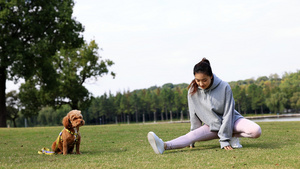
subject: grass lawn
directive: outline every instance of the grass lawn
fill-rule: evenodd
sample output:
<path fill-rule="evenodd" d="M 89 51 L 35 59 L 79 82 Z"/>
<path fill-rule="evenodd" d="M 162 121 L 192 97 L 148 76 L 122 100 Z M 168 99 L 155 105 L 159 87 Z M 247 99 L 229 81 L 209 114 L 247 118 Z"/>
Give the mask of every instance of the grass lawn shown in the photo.
<path fill-rule="evenodd" d="M 197 142 L 195 149 L 183 148 L 185 149 L 167 151 L 162 155 L 155 154 L 148 142 L 146 136 L 149 131 L 153 131 L 164 140 L 166 141 L 182 135 L 188 132 L 190 127 L 190 123 L 158 124 L 132 124 L 92 126 L 83 126 L 80 131 L 82 136 L 81 151 L 82 155 L 40 155 L 36 152 L 44 147 L 50 148 L 63 127 L 8 128 L 0 128 L 0 168 L 87 168 L 264 168 L 300 168 L 300 122 L 264 122 L 259 124 L 262 129 L 262 136 L 257 139 L 240 138 L 243 148 L 230 151 L 220 149 L 218 140 L 202 142 Z"/>

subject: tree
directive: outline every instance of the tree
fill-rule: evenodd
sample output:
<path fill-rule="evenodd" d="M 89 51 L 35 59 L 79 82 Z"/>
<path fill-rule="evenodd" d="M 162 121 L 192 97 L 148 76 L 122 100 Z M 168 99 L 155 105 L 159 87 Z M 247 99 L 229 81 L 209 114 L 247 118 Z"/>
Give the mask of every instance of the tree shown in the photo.
<path fill-rule="evenodd" d="M 102 60 L 98 53 L 98 47 L 94 40 L 88 44 L 84 44 L 81 48 L 69 49 L 62 49 L 56 53 L 53 63 L 53 65 L 58 75 L 57 82 L 57 87 L 52 90 L 40 90 L 36 89 L 39 93 L 39 97 L 43 98 L 42 105 L 49 105 L 55 107 L 59 107 L 62 105 L 67 104 L 73 109 L 86 109 L 91 102 L 91 94 L 83 85 L 84 82 L 89 79 L 96 79 L 108 73 L 108 66 L 115 64 L 109 60 Z M 114 76 L 116 75 L 113 72 L 110 73 Z M 26 90 L 23 91 L 26 96 Z"/>
<path fill-rule="evenodd" d="M 54 54 L 63 47 L 68 48 L 79 47 L 83 42 L 83 38 L 79 35 L 84 30 L 81 24 L 72 18 L 73 8 L 74 4 L 73 0 L 35 0 L 33 1 L 25 0 L 1 1 L 0 4 L 0 84 L 0 127 L 6 127 L 6 112 L 5 99 L 6 80 L 11 80 L 18 81 L 19 78 L 24 78 L 25 81 L 34 76 L 39 85 L 46 90 L 56 87 L 56 75 L 55 70 L 52 64 Z"/>
<path fill-rule="evenodd" d="M 152 112 L 153 110 L 154 122 L 158 121 L 157 120 L 157 114 L 159 107 L 160 99 L 159 101 L 160 95 L 160 88 L 155 88 L 153 91 L 152 95 L 151 96 L 151 105 L 150 107 Z M 162 115 L 162 119 L 163 121 L 163 117 Z"/>
<path fill-rule="evenodd" d="M 19 110 L 21 106 L 20 103 L 20 101 L 18 97 L 18 93 L 14 90 L 7 93 L 6 98 L 7 114 L 8 119 L 12 121 L 14 125 L 14 127 L 17 127 L 16 123 L 16 119 L 19 117 Z"/>
<path fill-rule="evenodd" d="M 174 104 L 173 109 L 176 113 L 177 118 L 179 118 L 179 114 L 180 112 L 182 115 L 182 110 L 183 112 L 185 105 L 186 107 L 184 100 L 185 99 L 187 99 L 187 94 L 186 96 L 184 92 L 183 94 L 183 91 L 178 85 L 173 92 L 174 94 L 173 93 L 174 97 Z M 184 94 L 184 98 L 183 96 Z"/>
<path fill-rule="evenodd" d="M 167 121 L 168 119 L 168 111 L 171 111 L 172 110 L 172 106 L 174 102 L 174 92 L 173 94 L 172 90 L 169 86 L 168 84 L 168 86 L 164 85 L 162 89 L 160 94 L 162 103 L 161 104 L 161 108 L 164 113 L 165 111 L 166 119 Z"/>
<path fill-rule="evenodd" d="M 263 101 L 264 101 L 263 95 L 263 91 L 261 86 L 257 86 L 256 84 L 250 84 L 248 87 L 248 94 L 251 100 L 251 107 L 253 111 L 254 109 L 256 115 L 257 114 L 257 110 L 260 106 L 262 112 Z"/>
<path fill-rule="evenodd" d="M 21 102 L 22 107 L 26 108 L 25 109 L 21 109 L 22 114 L 27 118 L 34 115 L 37 115 L 40 110 L 41 110 L 42 106 L 42 101 L 38 91 L 35 86 L 35 85 L 37 82 L 32 79 L 26 81 L 26 83 L 21 85 L 19 93 L 19 98 Z"/>
<path fill-rule="evenodd" d="M 138 97 L 137 91 L 133 91 L 130 98 L 131 99 L 130 101 L 130 105 L 132 105 L 132 109 L 133 109 L 135 113 L 136 123 L 138 123 L 139 119 L 139 112 L 141 107 L 140 103 L 141 105 L 141 98 Z"/>
<path fill-rule="evenodd" d="M 242 95 L 241 88 L 239 85 L 235 85 L 235 86 L 232 90 L 234 98 L 235 101 L 238 108 L 238 112 L 242 113 L 241 112 L 241 107 L 242 97 L 241 93 Z"/>
<path fill-rule="evenodd" d="M 285 103 L 287 102 L 286 95 L 287 94 L 280 92 L 275 93 L 271 94 L 270 98 L 266 99 L 266 103 L 270 110 L 276 112 L 274 113 L 279 113 L 283 108 Z"/>
<path fill-rule="evenodd" d="M 300 92 L 295 92 L 297 93 L 293 93 L 293 95 L 290 99 L 291 105 L 292 108 L 296 109 L 296 111 L 297 113 L 300 107 Z"/>
<path fill-rule="evenodd" d="M 241 102 L 240 100 L 241 104 L 240 102 L 241 108 L 241 112 L 239 113 L 244 112 L 244 114 L 246 114 L 248 109 L 249 109 L 251 101 L 250 103 L 249 98 L 250 97 L 247 97 L 246 91 L 245 87 L 242 87 L 240 92 Z"/>
<path fill-rule="evenodd" d="M 124 91 L 121 99 L 120 108 L 125 115 L 126 113 L 129 117 L 130 118 L 132 111 L 132 107 L 130 103 L 131 95 L 132 94 L 128 91 L 124 92 L 126 91 Z"/>
<path fill-rule="evenodd" d="M 188 110 L 188 101 L 187 97 L 188 95 L 188 91 L 187 87 L 183 87 L 185 88 L 182 90 L 182 102 L 183 106 L 182 104 L 183 108 L 182 106 L 182 111 L 187 112 L 187 113 L 189 117 L 189 114 L 187 110 Z"/>
<path fill-rule="evenodd" d="M 287 73 L 284 75 L 282 80 L 279 86 L 280 90 L 286 94 L 287 98 L 292 98 L 294 93 L 299 92 L 300 92 L 300 71 L 295 72 L 297 73 Z M 286 108 L 290 108 L 291 106 L 291 100 L 288 100 L 287 104 L 285 106 Z"/>
<path fill-rule="evenodd" d="M 97 80 L 98 77 L 101 77 L 109 72 L 108 67 L 114 65 L 113 61 L 108 59 L 104 60 L 101 60 L 101 56 L 99 56 L 98 51 L 99 48 L 94 39 L 88 44 L 84 44 L 81 48 L 75 49 L 63 49 L 55 55 L 55 68 L 59 76 L 59 90 L 50 91 L 53 92 L 57 91 L 55 98 L 50 99 L 56 101 L 55 105 L 69 104 L 72 109 L 86 108 L 90 104 L 91 95 L 88 91 L 83 85 L 88 79 L 93 79 Z M 115 77 L 115 73 L 111 72 L 111 76 Z"/>
<path fill-rule="evenodd" d="M 86 123 L 89 119 L 89 122 L 93 124 L 97 124 L 98 118 L 100 121 L 99 117 L 100 119 L 100 112 L 99 108 L 100 109 L 99 99 L 100 100 L 97 96 L 97 98 L 93 98 L 89 107 L 88 112 L 88 117 L 85 117 L 86 121 L 85 119 Z"/>
<path fill-rule="evenodd" d="M 140 105 L 143 115 L 143 121 L 145 120 L 145 116 L 146 114 L 148 115 L 148 119 L 150 119 L 150 115 L 151 103 L 151 95 L 150 90 L 148 90 L 144 89 L 140 91 L 138 95 L 138 96 L 140 99 Z"/>
<path fill-rule="evenodd" d="M 39 111 L 37 119 L 39 123 L 39 125 L 43 126 L 50 125 L 54 125 L 55 123 L 55 121 L 53 121 L 53 118 L 57 118 L 56 115 L 55 110 L 51 107 L 45 107 L 43 108 Z"/>
<path fill-rule="evenodd" d="M 110 109 L 109 104 L 108 97 L 106 93 L 103 94 L 105 95 L 102 95 L 99 99 L 98 103 L 100 104 L 98 104 L 99 110 L 99 116 L 105 116 L 107 118 L 113 119 L 114 115 L 109 113 L 109 107 Z"/>

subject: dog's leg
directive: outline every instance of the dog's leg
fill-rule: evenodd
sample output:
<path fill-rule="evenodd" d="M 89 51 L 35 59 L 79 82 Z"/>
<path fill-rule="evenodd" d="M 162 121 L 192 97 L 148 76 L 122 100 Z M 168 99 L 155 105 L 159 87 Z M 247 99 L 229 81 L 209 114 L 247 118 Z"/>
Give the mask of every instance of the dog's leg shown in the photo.
<path fill-rule="evenodd" d="M 52 149 L 56 154 L 55 150 L 56 146 L 56 141 L 54 141 L 52 145 Z"/>
<path fill-rule="evenodd" d="M 68 150 L 68 154 L 73 154 L 74 146 L 72 146 L 74 145 L 70 146 Z"/>
<path fill-rule="evenodd" d="M 63 142 L 63 155 L 67 155 L 68 151 L 68 147 L 67 143 L 68 145 L 67 140 L 66 140 L 64 141 Z"/>
<path fill-rule="evenodd" d="M 79 150 L 80 146 L 80 141 L 79 139 L 76 143 L 76 154 L 81 154 Z"/>

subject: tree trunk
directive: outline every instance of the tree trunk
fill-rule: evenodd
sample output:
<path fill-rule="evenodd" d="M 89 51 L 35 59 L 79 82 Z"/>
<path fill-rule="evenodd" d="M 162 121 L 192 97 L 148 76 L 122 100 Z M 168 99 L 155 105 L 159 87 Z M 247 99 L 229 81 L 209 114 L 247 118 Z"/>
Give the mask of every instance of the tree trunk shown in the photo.
<path fill-rule="evenodd" d="M 136 123 L 138 123 L 138 111 L 136 109 Z"/>
<path fill-rule="evenodd" d="M 80 102 L 76 100 L 72 100 L 71 102 L 70 100 L 70 106 L 72 110 L 79 110 L 78 106 L 78 102 Z"/>
<path fill-rule="evenodd" d="M 181 109 L 180 115 L 181 113 L 180 120 L 183 121 L 183 111 Z"/>
<path fill-rule="evenodd" d="M 16 118 L 14 118 L 12 119 L 15 129 L 17 127 L 16 122 Z"/>
<path fill-rule="evenodd" d="M 126 121 L 126 115 L 127 114 L 123 113 L 124 124 Z"/>
<path fill-rule="evenodd" d="M 143 113 L 143 123 L 145 123 L 145 113 Z"/>
<path fill-rule="evenodd" d="M 6 93 L 5 95 L 6 87 L 6 69 L 4 67 L 0 67 L 0 127 L 7 127 L 6 120 Z"/>
<path fill-rule="evenodd" d="M 168 114 L 167 107 L 165 107 L 165 113 L 167 122 L 168 120 Z"/>

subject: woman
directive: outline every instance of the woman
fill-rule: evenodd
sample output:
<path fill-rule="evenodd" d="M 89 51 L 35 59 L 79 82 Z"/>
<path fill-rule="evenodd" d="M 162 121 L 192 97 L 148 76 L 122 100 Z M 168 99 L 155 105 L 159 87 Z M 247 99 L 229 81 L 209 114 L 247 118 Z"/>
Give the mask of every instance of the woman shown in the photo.
<path fill-rule="evenodd" d="M 194 74 L 195 78 L 189 86 L 188 97 L 188 102 L 190 115 L 191 131 L 185 135 L 164 143 L 154 132 L 148 132 L 148 140 L 153 149 L 156 154 L 161 154 L 166 150 L 183 148 L 190 145 L 197 141 L 205 141 L 219 138 L 219 141 L 222 149 L 229 150 L 243 147 L 239 143 L 238 137 L 258 138 L 261 134 L 261 129 L 259 125 L 245 118 L 234 109 L 235 105 L 233 95 L 229 84 L 223 81 L 213 74 L 209 61 L 205 57 L 203 60 L 194 66 Z"/>

